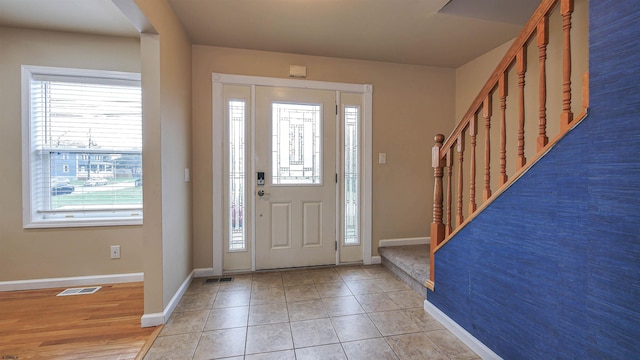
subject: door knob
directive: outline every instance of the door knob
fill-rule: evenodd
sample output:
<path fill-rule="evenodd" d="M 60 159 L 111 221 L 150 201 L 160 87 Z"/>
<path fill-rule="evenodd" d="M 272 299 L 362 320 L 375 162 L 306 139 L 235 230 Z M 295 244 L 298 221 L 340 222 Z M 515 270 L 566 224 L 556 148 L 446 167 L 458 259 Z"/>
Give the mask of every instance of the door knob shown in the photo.
<path fill-rule="evenodd" d="M 263 191 L 262 189 L 258 191 L 258 195 L 261 197 L 264 196 L 265 193 L 264 190 Z"/>

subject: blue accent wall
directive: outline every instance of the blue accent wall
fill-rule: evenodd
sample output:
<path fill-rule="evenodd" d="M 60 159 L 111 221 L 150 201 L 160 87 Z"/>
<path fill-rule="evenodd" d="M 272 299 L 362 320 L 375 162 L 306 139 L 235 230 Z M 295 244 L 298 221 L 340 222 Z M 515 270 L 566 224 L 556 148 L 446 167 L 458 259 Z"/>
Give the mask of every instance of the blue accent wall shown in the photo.
<path fill-rule="evenodd" d="M 428 291 L 427 299 L 504 359 L 640 359 L 640 0 L 590 0 L 590 115 L 562 140 L 526 174 L 439 251 L 435 255 L 435 292 Z"/>

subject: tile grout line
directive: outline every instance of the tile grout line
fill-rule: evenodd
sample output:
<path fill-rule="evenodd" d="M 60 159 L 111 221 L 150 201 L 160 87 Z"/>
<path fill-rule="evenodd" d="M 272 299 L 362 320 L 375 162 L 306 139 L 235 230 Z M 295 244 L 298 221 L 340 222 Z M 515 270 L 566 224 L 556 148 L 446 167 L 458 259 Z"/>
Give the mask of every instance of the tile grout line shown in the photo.
<path fill-rule="evenodd" d="M 246 319 L 245 334 L 245 339 L 244 343 L 243 352 L 241 356 L 244 358 L 246 356 L 248 340 L 249 321 L 249 317 L 251 309 L 251 307 L 249 304 L 247 311 Z M 249 303 L 251 299 L 251 295 L 249 301 Z"/>

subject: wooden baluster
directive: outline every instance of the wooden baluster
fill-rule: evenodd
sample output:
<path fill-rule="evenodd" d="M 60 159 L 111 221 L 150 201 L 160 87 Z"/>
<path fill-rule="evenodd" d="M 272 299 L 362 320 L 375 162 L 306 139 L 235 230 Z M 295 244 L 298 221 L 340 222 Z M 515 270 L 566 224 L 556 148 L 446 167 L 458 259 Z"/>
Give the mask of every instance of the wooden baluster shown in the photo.
<path fill-rule="evenodd" d="M 526 68 L 527 64 L 526 57 L 526 47 L 521 48 L 516 57 L 519 89 L 519 121 L 518 134 L 517 157 L 516 166 L 517 170 L 521 169 L 526 163 L 526 159 L 524 153 L 524 148 L 525 144 L 524 135 L 525 107 L 525 96 L 524 92 Z"/>
<path fill-rule="evenodd" d="M 562 0 L 561 5 L 562 25 L 564 37 L 563 52 L 563 75 L 562 98 L 561 130 L 566 130 L 573 120 L 573 114 L 571 110 L 571 39 L 570 34 L 571 26 L 571 20 L 573 9 L 573 0 Z"/>
<path fill-rule="evenodd" d="M 477 126 L 477 112 L 470 121 L 470 126 L 469 124 L 470 132 L 471 143 L 470 178 L 470 192 L 469 213 L 469 217 L 476 211 L 477 207 L 475 199 L 475 188 L 476 166 L 476 148 Z"/>
<path fill-rule="evenodd" d="M 451 147 L 447 152 L 446 158 L 447 176 L 447 202 L 446 225 L 446 235 L 448 236 L 452 231 L 452 209 L 451 211 L 452 203 L 452 181 L 453 159 L 453 150 Z"/>
<path fill-rule="evenodd" d="M 537 140 L 537 152 L 540 152 L 548 143 L 548 138 L 546 132 L 546 103 L 547 99 L 546 86 L 546 63 L 548 39 L 548 16 L 544 16 L 542 21 L 537 25 L 537 44 L 539 51 L 540 74 L 539 83 L 539 132 Z"/>
<path fill-rule="evenodd" d="M 457 212 L 457 220 L 456 225 L 459 226 L 463 223 L 464 219 L 463 214 L 463 163 L 464 141 L 464 129 L 460 134 L 457 140 L 457 149 L 459 162 L 458 163 L 458 189 Z"/>
<path fill-rule="evenodd" d="M 506 99 L 508 95 L 508 88 L 507 73 L 503 73 L 499 79 L 499 95 L 500 99 L 501 119 L 501 125 L 500 132 L 501 136 L 500 155 L 500 167 L 499 186 L 501 186 L 507 182 L 508 178 L 506 171 Z"/>
<path fill-rule="evenodd" d="M 485 142 L 485 164 L 483 201 L 487 201 L 492 193 L 490 185 L 490 164 L 491 154 L 490 131 L 491 127 L 492 105 L 492 95 L 491 93 L 484 99 L 483 106 L 483 116 L 485 120 L 485 127 L 486 131 Z"/>
<path fill-rule="evenodd" d="M 430 280 L 434 281 L 434 254 L 435 248 L 445 239 L 445 226 L 442 221 L 443 209 L 443 195 L 442 188 L 443 166 L 443 162 L 440 156 L 440 149 L 442 146 L 444 139 L 444 135 L 438 133 L 434 139 L 436 143 L 432 150 L 432 166 L 434 170 L 434 176 L 435 180 L 434 184 L 433 207 L 433 220 L 430 231 Z"/>

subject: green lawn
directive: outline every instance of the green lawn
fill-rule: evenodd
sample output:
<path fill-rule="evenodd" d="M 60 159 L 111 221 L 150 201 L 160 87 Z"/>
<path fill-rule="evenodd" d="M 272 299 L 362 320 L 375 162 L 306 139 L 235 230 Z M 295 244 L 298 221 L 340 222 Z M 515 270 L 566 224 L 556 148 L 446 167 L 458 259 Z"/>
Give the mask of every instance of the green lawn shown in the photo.
<path fill-rule="evenodd" d="M 98 205 L 142 205 L 142 187 L 133 187 L 121 189 L 98 191 L 84 192 L 82 187 L 76 187 L 76 190 L 71 194 L 52 196 L 51 199 L 51 208 L 55 209 L 67 206 Z"/>

